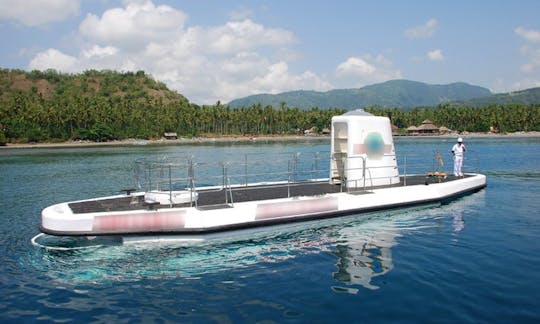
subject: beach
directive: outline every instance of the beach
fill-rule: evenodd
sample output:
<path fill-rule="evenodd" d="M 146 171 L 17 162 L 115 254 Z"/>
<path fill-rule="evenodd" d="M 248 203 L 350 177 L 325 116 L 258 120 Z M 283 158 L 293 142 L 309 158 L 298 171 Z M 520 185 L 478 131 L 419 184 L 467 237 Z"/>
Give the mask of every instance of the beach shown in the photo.
<path fill-rule="evenodd" d="M 8 143 L 4 146 L 0 146 L 0 149 L 13 148 L 41 148 L 84 147 L 107 146 L 146 145 L 174 145 L 204 143 L 238 143 L 282 141 L 296 141 L 321 140 L 330 139 L 330 135 L 268 135 L 266 136 L 228 136 L 181 138 L 175 139 L 158 139 L 154 140 L 136 139 L 128 139 L 103 142 L 83 141 L 50 142 L 36 143 Z M 414 136 L 402 135 L 393 135 L 397 137 L 418 138 L 453 138 L 459 136 L 465 138 L 502 138 L 507 137 L 516 138 L 525 137 L 529 138 L 534 137 L 540 137 L 540 132 L 536 131 L 532 132 L 496 133 L 472 133 L 464 132 L 459 134 L 454 133 L 435 135 L 418 135 Z"/>

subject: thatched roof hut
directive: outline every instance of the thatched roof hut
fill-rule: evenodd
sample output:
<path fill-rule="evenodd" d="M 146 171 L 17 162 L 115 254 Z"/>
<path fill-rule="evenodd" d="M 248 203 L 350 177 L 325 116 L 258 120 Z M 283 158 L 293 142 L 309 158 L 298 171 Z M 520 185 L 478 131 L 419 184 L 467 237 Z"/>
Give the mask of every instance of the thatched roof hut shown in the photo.
<path fill-rule="evenodd" d="M 417 135 L 418 133 L 418 127 L 417 127 L 413 125 L 413 126 L 408 127 L 407 130 L 407 134 L 410 135 Z"/>
<path fill-rule="evenodd" d="M 178 138 L 177 133 L 175 132 L 165 132 L 163 137 L 168 140 L 173 140 Z"/>
<path fill-rule="evenodd" d="M 421 134 L 439 134 L 439 128 L 433 124 L 433 122 L 427 119 L 422 122 L 422 123 L 418 128 L 418 132 Z"/>

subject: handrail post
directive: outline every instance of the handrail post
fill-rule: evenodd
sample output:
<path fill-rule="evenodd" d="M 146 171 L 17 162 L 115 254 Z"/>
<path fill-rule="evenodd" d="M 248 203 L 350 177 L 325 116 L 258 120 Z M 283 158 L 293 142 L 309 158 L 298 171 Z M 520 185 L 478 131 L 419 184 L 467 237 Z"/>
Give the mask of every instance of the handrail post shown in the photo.
<path fill-rule="evenodd" d="M 227 180 L 227 168 L 226 166 L 227 162 L 223 162 L 222 165 L 223 188 L 225 195 L 225 204 L 228 204 L 227 187 L 226 178 Z"/>
<path fill-rule="evenodd" d="M 316 175 L 318 179 L 318 166 L 319 152 L 315 152 L 315 167 L 314 174 L 313 172 L 312 178 L 315 178 Z"/>
<path fill-rule="evenodd" d="M 195 190 L 194 181 L 194 167 L 193 160 L 194 159 L 190 158 L 188 160 L 188 185 L 190 189 L 190 206 L 193 206 L 193 194 Z M 197 208 L 198 207 L 197 200 L 195 200 L 195 204 Z"/>
<path fill-rule="evenodd" d="M 295 182 L 297 181 L 296 177 L 298 169 L 298 156 L 301 154 L 298 152 L 294 154 L 294 158 L 293 171 L 294 169 L 293 176 L 293 181 Z"/>
<path fill-rule="evenodd" d="M 172 173 L 171 166 L 170 162 L 168 166 L 169 176 L 169 205 L 172 209 L 173 202 L 172 204 Z"/>
<path fill-rule="evenodd" d="M 366 175 L 366 159 L 363 155 L 362 157 L 363 163 L 363 190 L 365 191 Z"/>
<path fill-rule="evenodd" d="M 244 157 L 244 167 L 245 183 L 246 188 L 248 185 L 248 161 L 247 154 L 245 154 Z"/>
<path fill-rule="evenodd" d="M 407 157 L 408 156 L 404 155 L 404 186 L 407 186 Z"/>
<path fill-rule="evenodd" d="M 288 195 L 286 196 L 289 198 L 291 197 L 290 188 L 290 181 L 291 177 L 290 174 L 288 178 L 287 191 Z"/>

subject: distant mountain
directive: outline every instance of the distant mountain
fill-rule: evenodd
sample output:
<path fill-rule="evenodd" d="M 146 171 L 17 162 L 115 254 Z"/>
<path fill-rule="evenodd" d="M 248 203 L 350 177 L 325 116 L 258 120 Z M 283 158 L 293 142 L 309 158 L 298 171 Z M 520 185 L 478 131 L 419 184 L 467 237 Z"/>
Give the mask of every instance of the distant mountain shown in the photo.
<path fill-rule="evenodd" d="M 434 106 L 441 103 L 456 101 L 465 101 L 476 98 L 490 97 L 492 93 L 487 88 L 471 85 L 461 82 L 444 85 L 434 85 L 408 80 L 393 80 L 382 83 L 367 86 L 357 89 L 339 89 L 323 92 L 301 90 L 282 93 L 274 95 L 266 94 L 254 95 L 234 100 L 228 104 L 232 107 L 247 107 L 259 103 L 264 106 L 269 105 L 279 107 L 283 101 L 289 107 L 295 107 L 306 109 L 317 107 L 322 109 L 331 108 L 355 109 L 373 106 L 380 106 L 394 108 L 409 108 L 427 106 Z"/>
<path fill-rule="evenodd" d="M 458 101 L 451 103 L 453 104 L 471 106 L 485 106 L 495 104 L 501 105 L 512 104 L 522 104 L 526 105 L 535 104 L 540 104 L 540 87 L 507 93 L 494 94 L 490 96 L 478 98 L 471 99 L 464 101 Z"/>

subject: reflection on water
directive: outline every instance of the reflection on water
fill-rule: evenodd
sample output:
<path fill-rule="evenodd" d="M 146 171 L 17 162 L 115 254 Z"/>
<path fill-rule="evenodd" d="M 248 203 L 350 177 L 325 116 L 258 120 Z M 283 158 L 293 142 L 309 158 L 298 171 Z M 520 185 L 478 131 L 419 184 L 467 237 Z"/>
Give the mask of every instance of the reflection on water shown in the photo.
<path fill-rule="evenodd" d="M 369 289 L 377 289 L 378 287 L 370 283 L 373 277 L 382 275 L 390 271 L 393 267 L 391 247 L 397 244 L 395 239 L 399 234 L 397 228 L 392 230 L 392 226 L 388 226 L 383 230 L 377 230 L 354 240 L 349 240 L 349 244 L 345 245 L 337 244 L 335 253 L 338 258 L 337 265 L 338 271 L 333 273 L 333 278 L 348 285 L 359 285 Z M 336 286 L 332 288 L 336 291 L 344 291 L 356 293 L 357 289 L 344 288 Z"/>
<path fill-rule="evenodd" d="M 398 210 L 367 215 L 360 215 L 330 220 L 269 234 L 257 234 L 248 240 L 213 242 L 190 246 L 179 246 L 159 244 L 139 245 L 109 244 L 97 249 L 65 251 L 50 251 L 43 249 L 36 249 L 29 262 L 52 279 L 64 283 L 76 284 L 81 283 L 100 284 L 112 281 L 137 281 L 145 279 L 162 279 L 173 278 L 198 279 L 208 274 L 243 268 L 257 264 L 272 264 L 311 254 L 327 253 L 335 256 L 336 270 L 328 275 L 335 280 L 332 289 L 336 292 L 358 293 L 359 288 L 375 289 L 379 287 L 372 283 L 373 278 L 384 275 L 393 269 L 392 248 L 398 244 L 397 239 L 408 231 L 418 230 L 427 226 L 436 226 L 434 222 L 422 223 L 424 219 L 459 214 L 466 206 L 466 198 L 440 208 Z M 96 244 L 96 239 L 87 244 Z"/>
<path fill-rule="evenodd" d="M 372 279 L 385 274 L 394 268 L 391 248 L 398 244 L 396 239 L 406 232 L 425 228 L 426 225 L 421 225 L 421 221 L 426 217 L 426 211 L 440 210 L 439 208 L 431 209 L 435 206 L 425 206 L 421 208 L 393 211 L 392 214 L 387 214 L 356 226 L 347 226 L 339 230 L 340 241 L 336 245 L 334 253 L 337 258 L 336 266 L 338 270 L 333 273 L 333 278 L 345 286 L 335 285 L 331 288 L 336 292 L 344 292 L 355 294 L 359 291 L 359 286 L 372 290 L 380 288 L 372 283 Z M 429 217 L 433 216 L 430 211 Z"/>
<path fill-rule="evenodd" d="M 465 226 L 462 210 L 457 210 L 453 212 L 453 228 L 454 232 L 459 232 L 463 230 Z"/>
<path fill-rule="evenodd" d="M 424 217 L 431 219 L 450 216 L 452 221 L 452 227 L 454 234 L 464 230 L 465 226 L 463 215 L 465 211 L 474 208 L 482 208 L 486 192 L 482 191 L 463 198 L 441 208 L 435 208 L 418 211 L 398 212 L 395 216 L 375 219 L 357 226 L 345 227 L 339 230 L 340 239 L 345 242 L 337 244 L 334 253 L 338 259 L 336 264 L 337 270 L 332 277 L 348 287 L 334 285 L 332 289 L 337 292 L 345 292 L 355 294 L 359 291 L 356 287 L 361 286 L 368 289 L 378 289 L 379 287 L 371 283 L 373 278 L 385 274 L 393 269 L 392 253 L 391 248 L 398 244 L 396 239 L 407 231 L 416 230 L 426 227 L 421 222 Z"/>

